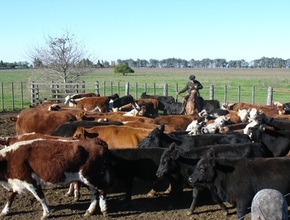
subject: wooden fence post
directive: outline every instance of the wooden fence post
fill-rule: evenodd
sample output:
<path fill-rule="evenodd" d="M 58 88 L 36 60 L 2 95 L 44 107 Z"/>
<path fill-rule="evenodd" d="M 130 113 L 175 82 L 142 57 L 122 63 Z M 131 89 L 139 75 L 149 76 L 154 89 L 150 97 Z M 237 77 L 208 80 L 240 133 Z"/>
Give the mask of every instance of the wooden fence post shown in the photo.
<path fill-rule="evenodd" d="M 136 82 L 135 87 L 136 87 L 135 90 L 135 98 L 138 99 L 138 82 Z"/>
<path fill-rule="evenodd" d="M 110 95 L 114 94 L 113 93 L 113 81 L 111 81 L 110 86 L 110 92 L 111 94 Z"/>
<path fill-rule="evenodd" d="M 156 83 L 153 83 L 153 95 L 156 95 Z"/>
<path fill-rule="evenodd" d="M 252 89 L 252 104 L 255 104 L 255 86 L 253 86 Z"/>
<path fill-rule="evenodd" d="M 120 82 L 118 82 L 117 85 L 117 93 L 119 96 L 120 92 L 120 87 L 121 89 L 120 84 Z"/>
<path fill-rule="evenodd" d="M 30 86 L 31 92 L 31 104 L 35 104 L 35 88 L 34 81 L 31 82 L 31 88 Z"/>
<path fill-rule="evenodd" d="M 178 95 L 176 94 L 179 90 L 178 87 L 178 83 L 176 83 L 175 86 L 175 98 L 176 96 L 175 100 L 177 103 L 178 99 Z"/>
<path fill-rule="evenodd" d="M 86 86 L 85 81 L 82 81 L 82 86 L 81 84 L 82 89 L 82 93 L 85 93 L 86 91 Z"/>
<path fill-rule="evenodd" d="M 96 95 L 100 95 L 99 86 L 99 81 L 96 81 L 95 84 L 95 93 Z"/>
<path fill-rule="evenodd" d="M 228 102 L 227 101 L 227 85 L 225 85 L 224 88 L 224 103 Z"/>
<path fill-rule="evenodd" d="M 12 81 L 11 86 L 11 91 L 12 105 L 12 110 L 15 110 L 15 106 L 14 97 L 14 84 Z"/>
<path fill-rule="evenodd" d="M 214 85 L 210 85 L 209 98 L 210 100 L 214 100 Z"/>
<path fill-rule="evenodd" d="M 103 96 L 107 95 L 106 94 L 106 81 L 104 81 L 103 84 Z"/>
<path fill-rule="evenodd" d="M 1 102 L 2 106 L 0 107 L 2 107 L 2 111 L 4 111 L 4 93 L 3 82 L 1 82 Z"/>
<path fill-rule="evenodd" d="M 267 105 L 271 105 L 273 101 L 273 89 L 270 85 L 268 88 L 267 99 Z"/>
<path fill-rule="evenodd" d="M 129 95 L 130 93 L 130 86 L 129 82 L 126 82 L 125 87 L 125 95 Z"/>
<path fill-rule="evenodd" d="M 147 83 L 144 83 L 144 92 L 147 93 Z"/>
<path fill-rule="evenodd" d="M 241 100 L 241 88 L 242 87 L 238 86 L 238 102 L 242 101 Z"/>
<path fill-rule="evenodd" d="M 166 82 L 163 87 L 163 94 L 164 96 L 168 96 L 168 85 Z"/>

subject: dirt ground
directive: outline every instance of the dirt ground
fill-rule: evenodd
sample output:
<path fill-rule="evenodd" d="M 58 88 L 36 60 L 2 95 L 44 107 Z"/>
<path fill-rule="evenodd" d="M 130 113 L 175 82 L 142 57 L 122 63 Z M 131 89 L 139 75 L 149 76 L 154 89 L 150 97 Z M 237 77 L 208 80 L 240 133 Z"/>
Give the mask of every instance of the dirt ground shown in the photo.
<path fill-rule="evenodd" d="M 106 219 L 127 220 L 188 220 L 211 220 L 237 219 L 236 210 L 231 205 L 226 203 L 226 206 L 229 207 L 230 216 L 225 216 L 218 205 L 214 204 L 207 191 L 202 192 L 198 199 L 197 207 L 193 215 L 187 217 L 186 213 L 191 201 L 191 189 L 185 189 L 182 196 L 182 200 L 172 208 L 169 196 L 161 191 L 157 196 L 151 198 L 147 197 L 147 193 L 150 189 L 151 183 L 138 180 L 136 180 L 134 184 L 133 199 L 130 207 L 125 209 L 122 200 L 124 194 L 121 186 L 117 189 L 112 189 L 109 193 L 107 198 L 108 212 L 108 216 Z M 60 220 L 69 219 L 105 219 L 99 212 L 94 215 L 89 217 L 82 217 L 88 207 L 90 202 L 90 194 L 87 188 L 81 187 L 81 197 L 78 202 L 74 202 L 72 198 L 64 196 L 68 188 L 63 186 L 44 186 L 44 191 L 47 202 L 51 209 L 51 219 L 56 219 Z M 30 194 L 24 195 L 17 195 L 12 207 L 12 213 L 8 216 L 0 217 L 0 219 L 15 219 L 19 220 L 36 219 L 40 219 L 42 215 L 42 208 L 39 202 Z M 15 123 L 10 120 L 10 116 L 17 116 L 18 112 L 0 112 L 0 136 L 9 136 L 15 134 Z M 6 192 L 3 187 L 0 187 L 0 209 L 3 209 L 6 201 Z M 249 215 L 246 219 L 250 219 Z"/>

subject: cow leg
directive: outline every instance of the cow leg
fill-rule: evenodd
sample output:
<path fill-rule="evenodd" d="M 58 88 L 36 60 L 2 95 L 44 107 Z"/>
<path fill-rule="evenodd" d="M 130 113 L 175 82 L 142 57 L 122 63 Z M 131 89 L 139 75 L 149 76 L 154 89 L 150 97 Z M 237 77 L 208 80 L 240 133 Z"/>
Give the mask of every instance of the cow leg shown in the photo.
<path fill-rule="evenodd" d="M 237 205 L 236 206 L 237 213 L 238 219 L 239 219 L 243 220 L 248 212 L 247 206 L 247 202 L 240 198 L 241 199 L 237 199 L 236 202 Z"/>
<path fill-rule="evenodd" d="M 215 203 L 216 202 L 218 204 L 225 213 L 225 215 L 228 215 L 228 211 L 227 208 L 222 201 L 219 196 L 218 196 L 216 187 L 212 186 L 210 186 L 208 187 L 211 193 L 211 195 Z"/>
<path fill-rule="evenodd" d="M 89 186 L 91 193 L 92 196 L 89 208 L 87 209 L 85 215 L 83 216 L 89 216 L 93 214 L 96 208 L 97 200 L 98 195 L 99 195 L 97 190 L 96 190 L 94 186 L 90 185 Z"/>
<path fill-rule="evenodd" d="M 126 180 L 126 191 L 125 200 L 125 204 L 123 205 L 128 206 L 129 206 L 129 205 L 131 201 L 132 194 L 133 182 L 133 178 L 128 178 L 130 179 Z"/>
<path fill-rule="evenodd" d="M 2 216 L 8 215 L 10 212 L 10 208 L 11 210 L 12 203 L 17 193 L 12 191 L 9 191 L 7 194 L 7 200 L 6 204 L 1 213 Z"/>
<path fill-rule="evenodd" d="M 189 209 L 186 214 L 188 215 L 192 215 L 196 205 L 196 202 L 199 191 L 201 187 L 197 186 L 195 186 L 192 191 L 192 202 Z"/>
<path fill-rule="evenodd" d="M 41 219 L 43 220 L 48 218 L 50 214 L 50 209 L 47 204 L 45 198 L 44 194 L 41 188 L 41 186 L 37 185 L 39 186 L 33 186 L 32 184 L 28 184 L 28 186 L 26 186 L 27 190 L 31 192 L 37 200 L 41 203 L 43 210 L 43 215 Z"/>
<path fill-rule="evenodd" d="M 89 216 L 93 214 L 95 212 L 97 203 L 97 198 L 99 198 L 99 202 L 100 210 L 104 216 L 107 212 L 106 195 L 105 191 L 101 190 L 97 191 L 93 185 L 91 185 L 89 186 L 92 196 L 91 202 L 89 207 L 86 211 L 86 212 L 84 216 Z"/>
<path fill-rule="evenodd" d="M 67 191 L 66 196 L 70 196 L 74 195 L 74 201 L 78 201 L 80 197 L 80 183 L 77 181 L 72 182 L 70 183 L 68 193 Z"/>
<path fill-rule="evenodd" d="M 106 197 L 106 191 L 104 190 L 99 190 L 99 206 L 101 211 L 104 216 L 108 215 L 107 214 L 107 210 Z"/>

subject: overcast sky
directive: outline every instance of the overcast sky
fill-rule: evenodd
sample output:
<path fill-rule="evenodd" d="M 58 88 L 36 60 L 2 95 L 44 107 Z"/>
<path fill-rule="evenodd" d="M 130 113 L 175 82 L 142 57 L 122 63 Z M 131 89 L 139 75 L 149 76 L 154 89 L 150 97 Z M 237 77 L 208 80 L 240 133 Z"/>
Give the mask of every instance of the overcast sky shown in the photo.
<path fill-rule="evenodd" d="M 290 0 L 284 0 L 145 0 L 141 1 L 130 0 L 15 0 L 3 0 L 0 4 L 0 60 L 7 62 L 29 61 L 26 54 L 29 49 L 36 45 L 43 45 L 46 36 L 60 37 L 67 30 L 76 35 L 78 41 L 82 41 L 89 53 L 100 60 L 108 61 L 120 59 L 156 59 L 179 58 L 188 60 L 192 59 L 199 60 L 206 58 L 212 59 L 223 58 L 228 61 L 244 59 L 248 62 L 263 57 L 276 57 L 284 59 L 290 58 L 290 12 Z"/>

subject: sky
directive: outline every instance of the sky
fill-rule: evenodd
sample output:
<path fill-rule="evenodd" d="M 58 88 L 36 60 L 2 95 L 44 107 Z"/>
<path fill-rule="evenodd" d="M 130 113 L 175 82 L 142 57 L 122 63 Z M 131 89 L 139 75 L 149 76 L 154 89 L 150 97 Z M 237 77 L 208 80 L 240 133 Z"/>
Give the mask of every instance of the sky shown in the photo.
<path fill-rule="evenodd" d="M 30 61 L 28 57 L 29 51 L 36 46 L 44 46 L 46 36 L 61 37 L 66 30 L 75 35 L 75 39 L 83 45 L 85 50 L 96 59 L 110 62 L 119 59 L 143 59 L 147 60 L 154 59 L 160 60 L 169 58 L 201 60 L 205 58 L 214 59 L 238 60 L 243 59 L 248 62 L 263 57 L 275 57 L 285 59 L 290 58 L 290 12 L 290 0 L 284 0 L 142 0 L 47 0 L 1 0 L 0 5 L 1 10 L 0 17 L 0 60 L 7 62 Z"/>

